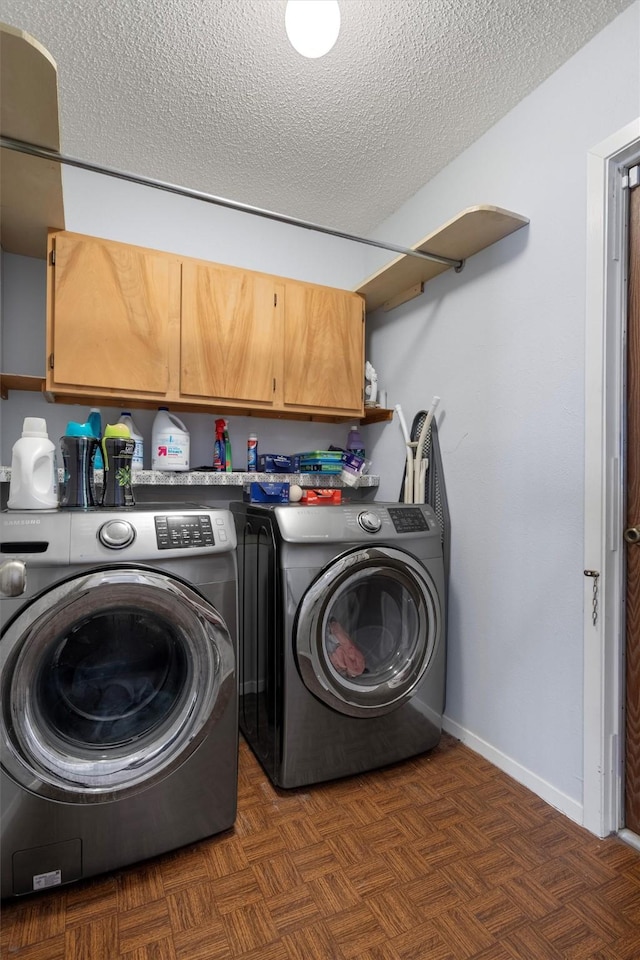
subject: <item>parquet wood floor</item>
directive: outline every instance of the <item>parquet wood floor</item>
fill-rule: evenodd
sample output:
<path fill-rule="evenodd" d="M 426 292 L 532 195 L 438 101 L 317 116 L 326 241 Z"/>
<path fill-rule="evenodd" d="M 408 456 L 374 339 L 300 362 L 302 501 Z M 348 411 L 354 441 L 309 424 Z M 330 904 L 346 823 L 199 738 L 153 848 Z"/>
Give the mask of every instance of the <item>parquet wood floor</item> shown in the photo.
<path fill-rule="evenodd" d="M 238 816 L 234 828 L 216 837 L 101 878 L 2 905 L 2 958 L 28 960 L 401 960 L 633 960 L 640 957 L 640 854 L 614 837 L 599 841 L 460 743 L 446 735 L 432 753 L 363 776 L 288 792 L 273 788 L 245 743 L 241 741 Z"/>

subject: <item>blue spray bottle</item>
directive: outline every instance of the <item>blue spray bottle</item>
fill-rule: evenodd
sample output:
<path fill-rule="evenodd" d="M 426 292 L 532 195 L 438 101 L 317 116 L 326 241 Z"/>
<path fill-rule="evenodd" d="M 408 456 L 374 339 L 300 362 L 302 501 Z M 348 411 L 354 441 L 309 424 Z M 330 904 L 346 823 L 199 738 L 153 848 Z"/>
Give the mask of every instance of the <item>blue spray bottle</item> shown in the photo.
<path fill-rule="evenodd" d="M 104 466 L 103 458 L 100 446 L 102 438 L 102 430 L 101 413 L 98 408 L 91 408 L 88 419 L 88 422 L 92 428 L 93 436 L 97 439 L 98 443 L 93 463 L 94 469 L 102 470 Z"/>

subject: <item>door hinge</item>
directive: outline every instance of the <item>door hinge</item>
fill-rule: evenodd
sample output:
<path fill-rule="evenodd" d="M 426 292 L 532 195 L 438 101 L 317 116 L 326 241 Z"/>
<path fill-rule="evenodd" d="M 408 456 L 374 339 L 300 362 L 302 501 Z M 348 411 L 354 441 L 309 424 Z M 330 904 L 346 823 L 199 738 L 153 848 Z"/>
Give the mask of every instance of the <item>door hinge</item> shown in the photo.
<path fill-rule="evenodd" d="M 55 249 L 52 249 L 50 253 L 50 265 L 55 265 Z"/>
<path fill-rule="evenodd" d="M 623 175 L 622 180 L 622 189 L 634 189 L 640 185 L 640 163 L 629 169 L 626 174 Z"/>
<path fill-rule="evenodd" d="M 54 355 L 52 352 L 49 356 L 48 364 L 49 362 L 49 367 L 52 371 L 54 368 Z"/>

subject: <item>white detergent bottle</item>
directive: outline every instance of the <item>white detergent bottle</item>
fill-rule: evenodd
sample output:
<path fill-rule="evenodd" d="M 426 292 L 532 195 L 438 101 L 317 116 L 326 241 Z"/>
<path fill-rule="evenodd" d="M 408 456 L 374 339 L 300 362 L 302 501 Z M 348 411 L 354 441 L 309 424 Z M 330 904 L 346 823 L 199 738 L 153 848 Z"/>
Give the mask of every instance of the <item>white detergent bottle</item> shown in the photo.
<path fill-rule="evenodd" d="M 122 411 L 118 422 L 124 424 L 129 428 L 130 436 L 135 442 L 135 447 L 131 463 L 132 472 L 140 471 L 144 469 L 144 464 L 143 460 L 144 452 L 144 443 L 142 434 L 137 430 L 130 411 Z"/>
<path fill-rule="evenodd" d="M 26 417 L 23 423 L 22 436 L 13 444 L 9 495 L 7 505 L 9 509 L 51 510 L 58 508 L 58 483 L 54 443 L 48 437 L 46 419 L 31 417 Z"/>
<path fill-rule="evenodd" d="M 189 471 L 190 439 L 188 430 L 182 421 L 169 411 L 168 407 L 159 407 L 152 428 L 152 469 L 167 471 Z"/>

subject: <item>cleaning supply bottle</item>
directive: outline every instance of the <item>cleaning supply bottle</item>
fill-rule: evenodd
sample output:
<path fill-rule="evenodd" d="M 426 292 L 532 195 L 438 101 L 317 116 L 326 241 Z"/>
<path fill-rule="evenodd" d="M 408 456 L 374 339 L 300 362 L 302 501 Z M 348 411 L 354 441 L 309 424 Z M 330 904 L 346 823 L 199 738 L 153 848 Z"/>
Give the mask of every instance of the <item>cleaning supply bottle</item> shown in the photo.
<path fill-rule="evenodd" d="M 95 454 L 98 442 L 93 434 L 93 428 L 89 422 L 81 424 L 71 420 L 67 425 L 65 435 L 60 438 L 60 444 L 63 460 L 63 484 L 60 500 L 60 508 L 75 507 L 87 508 L 96 506 L 94 475 Z"/>
<path fill-rule="evenodd" d="M 104 463 L 104 483 L 103 487 L 101 505 L 105 507 L 127 507 L 136 505 L 131 483 L 132 475 L 131 465 L 136 442 L 130 437 L 128 425 L 121 423 L 115 424 L 106 424 L 102 442 L 102 451 Z"/>
<path fill-rule="evenodd" d="M 144 447 L 143 437 L 137 429 L 134 422 L 130 411 L 122 411 L 118 422 L 124 424 L 128 427 L 131 439 L 135 440 L 135 447 L 131 465 L 132 472 L 140 471 L 144 469 L 143 459 Z"/>
<path fill-rule="evenodd" d="M 102 437 L 102 428 L 101 411 L 97 408 L 91 408 L 89 413 L 88 422 L 92 426 L 93 435 L 98 442 L 94 462 L 94 468 L 102 470 L 104 465 L 100 444 Z"/>
<path fill-rule="evenodd" d="M 223 433 L 225 452 L 225 472 L 232 472 L 233 469 L 232 464 L 232 455 L 230 438 L 228 428 L 228 423 L 225 419 L 225 424 Z"/>
<path fill-rule="evenodd" d="M 347 452 L 365 459 L 365 453 L 364 444 L 357 425 L 352 425 L 349 430 L 346 447 Z"/>
<path fill-rule="evenodd" d="M 213 469 L 217 472 L 225 472 L 225 442 L 224 438 L 225 420 L 221 418 L 215 420 L 215 437 L 213 459 Z"/>
<path fill-rule="evenodd" d="M 11 475 L 8 501 L 7 505 L 9 509 L 46 510 L 56 509 L 58 505 L 58 482 L 54 443 L 48 437 L 46 419 L 31 417 L 25 417 L 23 423 L 22 435 L 14 444 L 12 450 Z"/>
<path fill-rule="evenodd" d="M 152 432 L 152 469 L 167 471 L 189 471 L 190 443 L 190 437 L 187 428 L 181 420 L 169 411 L 168 407 L 159 407 L 153 423 Z"/>
<path fill-rule="evenodd" d="M 247 443 L 247 468 L 249 472 L 257 472 L 258 454 L 258 439 L 256 434 L 250 434 Z"/>

